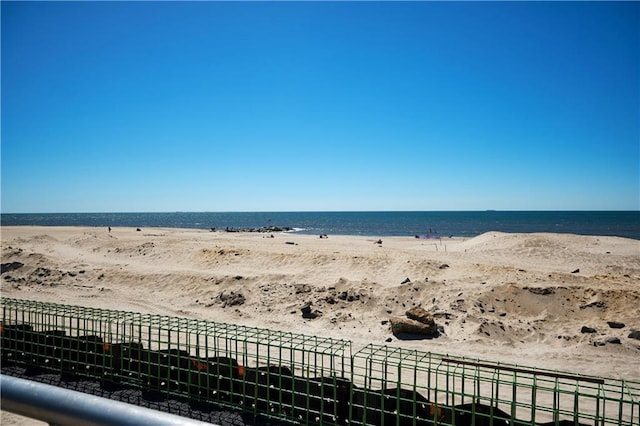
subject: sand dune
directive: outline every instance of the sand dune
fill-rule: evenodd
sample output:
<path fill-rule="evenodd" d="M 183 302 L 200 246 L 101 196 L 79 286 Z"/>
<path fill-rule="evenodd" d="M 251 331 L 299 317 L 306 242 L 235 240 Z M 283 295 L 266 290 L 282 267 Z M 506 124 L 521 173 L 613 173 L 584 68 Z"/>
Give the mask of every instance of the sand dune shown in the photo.
<path fill-rule="evenodd" d="M 638 364 L 640 341 L 627 337 L 632 330 L 640 330 L 640 241 L 621 238 L 549 234 L 507 234 L 492 232 L 470 239 L 423 240 L 412 238 L 384 238 L 381 245 L 373 238 L 329 235 L 329 239 L 293 234 L 226 233 L 184 229 L 114 229 L 71 227 L 2 227 L 2 263 L 19 262 L 25 266 L 2 273 L 2 296 L 182 316 L 349 339 L 359 344 L 374 343 L 383 344 L 390 336 L 392 345 L 577 372 L 640 380 Z M 384 322 L 392 315 L 402 315 L 411 306 L 421 306 L 433 314 L 445 333 L 432 340 L 397 340 Z M 302 319 L 301 308 L 307 304 L 321 313 L 317 319 Z M 245 303 L 233 305 L 234 299 L 222 300 L 232 294 L 241 294 Z M 621 344 L 596 345 L 610 337 L 619 337 Z M 624 329 L 609 328 L 607 321 L 624 322 Z M 595 328 L 597 333 L 581 333 L 584 325 Z"/>

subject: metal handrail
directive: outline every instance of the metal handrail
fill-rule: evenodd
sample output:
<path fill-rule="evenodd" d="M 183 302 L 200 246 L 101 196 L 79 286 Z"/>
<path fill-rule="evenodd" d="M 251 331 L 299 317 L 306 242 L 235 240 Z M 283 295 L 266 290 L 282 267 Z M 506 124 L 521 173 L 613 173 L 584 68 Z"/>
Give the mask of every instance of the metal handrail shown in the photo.
<path fill-rule="evenodd" d="M 55 426 L 65 426 L 80 425 L 87 426 L 128 425 L 135 426 L 139 425 L 160 426 L 194 426 L 211 425 L 200 421 L 104 398 L 15 377 L 0 374 L 0 388 L 1 408 L 5 411 L 43 421 Z"/>

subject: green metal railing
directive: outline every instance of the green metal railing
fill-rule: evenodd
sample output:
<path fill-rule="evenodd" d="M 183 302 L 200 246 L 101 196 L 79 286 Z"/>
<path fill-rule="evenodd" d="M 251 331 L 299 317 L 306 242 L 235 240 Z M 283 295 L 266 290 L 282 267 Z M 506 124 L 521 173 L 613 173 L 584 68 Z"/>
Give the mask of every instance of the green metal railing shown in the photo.
<path fill-rule="evenodd" d="M 386 420 L 399 425 L 411 423 L 417 414 L 447 424 L 469 424 L 469 417 L 476 417 L 476 421 L 488 421 L 494 424 L 505 424 L 504 420 L 514 425 L 557 424 L 564 420 L 563 424 L 612 425 L 640 425 L 640 382 L 573 374 L 565 372 L 500 363 L 495 363 L 469 358 L 452 356 L 386 346 L 368 345 L 354 353 L 352 364 L 352 380 L 356 388 L 359 384 L 363 389 L 404 389 L 392 403 L 409 405 L 409 409 L 395 416 L 388 416 Z M 355 418 L 356 424 L 366 424 L 359 418 Z M 413 393 L 425 398 L 414 397 Z"/>
<path fill-rule="evenodd" d="M 154 392 L 208 402 L 298 424 L 407 425 L 555 425 L 566 424 L 640 426 L 640 382 L 591 376 L 378 345 L 368 345 L 355 351 L 350 341 L 193 319 L 2 298 L 2 362 L 98 379 L 106 385 L 128 385 Z"/>

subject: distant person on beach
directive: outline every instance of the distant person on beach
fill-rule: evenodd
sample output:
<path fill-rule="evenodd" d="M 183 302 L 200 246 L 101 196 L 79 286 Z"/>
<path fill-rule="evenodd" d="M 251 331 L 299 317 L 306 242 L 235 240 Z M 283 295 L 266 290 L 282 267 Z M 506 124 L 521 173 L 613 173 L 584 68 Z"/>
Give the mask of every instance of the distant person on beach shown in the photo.
<path fill-rule="evenodd" d="M 109 234 L 111 232 L 111 228 L 109 225 L 108 230 Z"/>

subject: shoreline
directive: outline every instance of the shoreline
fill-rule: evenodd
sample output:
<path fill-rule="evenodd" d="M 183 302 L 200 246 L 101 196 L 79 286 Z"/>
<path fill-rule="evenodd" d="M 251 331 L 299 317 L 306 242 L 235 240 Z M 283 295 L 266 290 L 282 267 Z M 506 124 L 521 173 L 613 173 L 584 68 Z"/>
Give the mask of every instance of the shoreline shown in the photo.
<path fill-rule="evenodd" d="M 593 238 L 610 238 L 626 240 L 640 244 L 640 239 L 616 235 L 584 234 L 565 232 L 541 232 L 537 231 L 527 232 L 510 232 L 493 230 L 470 236 L 457 235 L 430 237 L 423 237 L 428 234 L 404 235 L 364 234 L 349 234 L 305 233 L 303 228 L 294 228 L 286 226 L 270 226 L 250 228 L 237 228 L 229 227 L 229 230 L 217 228 L 200 228 L 157 226 L 109 226 L 65 225 L 0 225 L 0 237 L 3 229 L 22 229 L 44 230 L 49 229 L 56 230 L 76 230 L 102 232 L 102 230 L 108 233 L 108 229 L 124 231 L 135 231 L 147 236 L 161 236 L 152 232 L 169 232 L 173 231 L 201 233 L 223 235 L 256 235 L 267 236 L 271 234 L 284 236 L 288 235 L 314 239 L 331 237 L 336 238 L 406 240 L 419 241 L 424 243 L 444 241 L 461 242 L 480 237 L 487 234 L 514 235 L 528 236 L 535 235 L 551 235 Z"/>
<path fill-rule="evenodd" d="M 1 222 L 6 225 L 80 225 L 94 227 L 120 226 L 131 227 L 170 227 L 194 229 L 261 228 L 272 226 L 291 227 L 307 235 L 331 234 L 335 235 L 390 236 L 405 237 L 433 233 L 444 236 L 473 237 L 492 231 L 498 231 L 512 233 L 551 232 L 598 236 L 603 235 L 630 238 L 640 241 L 640 211 L 393 211 L 347 212 L 179 212 L 157 213 L 83 213 L 1 214 Z"/>

